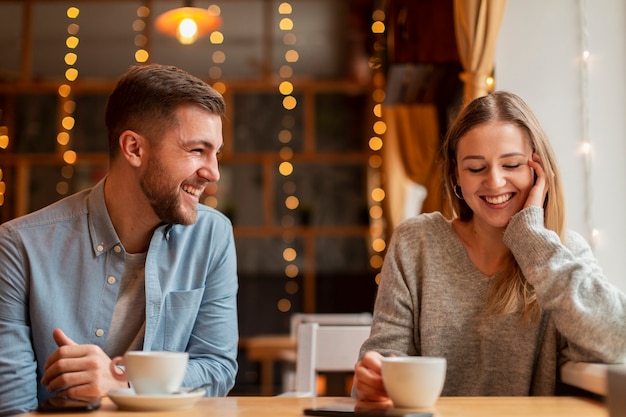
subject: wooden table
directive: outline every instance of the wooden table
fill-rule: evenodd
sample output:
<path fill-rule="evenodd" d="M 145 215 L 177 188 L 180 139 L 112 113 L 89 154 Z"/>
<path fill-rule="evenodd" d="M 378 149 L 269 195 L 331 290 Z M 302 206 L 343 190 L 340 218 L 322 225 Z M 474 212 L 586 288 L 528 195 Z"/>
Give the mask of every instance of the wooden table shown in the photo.
<path fill-rule="evenodd" d="M 607 407 L 603 403 L 590 399 L 574 397 L 441 397 L 431 410 L 435 417 L 609 417 Z M 302 416 L 302 410 L 306 407 L 340 404 L 355 404 L 354 399 L 347 397 L 321 397 L 315 398 L 265 397 L 236 397 L 202 398 L 193 409 L 174 411 L 143 412 L 135 411 L 121 411 L 106 397 L 100 409 L 94 412 L 81 414 L 93 417 L 143 417 L 147 416 L 168 417 L 178 416 L 187 417 L 295 417 Z M 81 413 L 54 415 L 58 417 L 77 417 Z M 26 415 L 42 417 L 42 414 L 32 413 Z M 367 406 L 371 404 L 359 403 Z"/>

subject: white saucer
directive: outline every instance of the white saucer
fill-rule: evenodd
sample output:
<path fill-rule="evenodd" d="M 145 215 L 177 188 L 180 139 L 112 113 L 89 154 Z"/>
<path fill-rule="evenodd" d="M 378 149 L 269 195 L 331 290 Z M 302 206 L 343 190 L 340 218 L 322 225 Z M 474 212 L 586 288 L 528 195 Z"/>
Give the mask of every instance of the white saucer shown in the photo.
<path fill-rule="evenodd" d="M 192 392 L 184 392 L 179 394 L 163 395 L 137 395 L 132 388 L 126 388 L 124 389 L 114 390 L 107 393 L 109 397 L 120 409 L 138 411 L 159 411 L 188 409 L 193 407 L 198 400 L 204 396 L 205 390 L 200 390 Z"/>

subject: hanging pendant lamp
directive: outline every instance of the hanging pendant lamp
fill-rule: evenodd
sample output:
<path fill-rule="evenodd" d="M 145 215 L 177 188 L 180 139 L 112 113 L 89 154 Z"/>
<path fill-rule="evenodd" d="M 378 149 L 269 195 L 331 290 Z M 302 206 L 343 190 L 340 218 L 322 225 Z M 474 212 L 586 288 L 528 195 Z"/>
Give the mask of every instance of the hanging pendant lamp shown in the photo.
<path fill-rule="evenodd" d="M 176 37 L 181 44 L 191 44 L 195 42 L 197 38 L 204 36 L 220 28 L 222 24 L 222 20 L 220 16 L 207 9 L 200 8 L 191 6 L 191 1 L 186 1 L 184 7 L 174 9 L 166 12 L 157 17 L 155 24 L 155 28 L 159 31 L 169 36 Z"/>

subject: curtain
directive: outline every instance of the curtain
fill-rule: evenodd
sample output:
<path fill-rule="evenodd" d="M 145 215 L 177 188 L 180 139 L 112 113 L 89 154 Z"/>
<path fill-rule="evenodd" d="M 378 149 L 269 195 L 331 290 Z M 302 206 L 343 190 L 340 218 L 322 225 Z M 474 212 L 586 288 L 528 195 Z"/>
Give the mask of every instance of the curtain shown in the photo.
<path fill-rule="evenodd" d="M 464 104 L 475 98 L 486 95 L 488 91 L 486 80 L 491 74 L 493 70 L 497 36 L 501 25 L 506 5 L 506 0 L 454 0 L 454 10 L 455 30 L 459 55 L 464 71 L 459 75 L 464 83 Z"/>
<path fill-rule="evenodd" d="M 385 210 L 388 230 L 391 232 L 404 218 L 424 212 L 442 211 L 443 200 L 439 168 L 437 162 L 440 137 L 436 106 L 432 105 L 414 105 L 398 104 L 384 107 L 384 116 L 387 126 L 383 151 L 383 182 L 386 193 Z M 407 212 L 408 208 L 417 211 L 419 206 L 418 212 Z"/>

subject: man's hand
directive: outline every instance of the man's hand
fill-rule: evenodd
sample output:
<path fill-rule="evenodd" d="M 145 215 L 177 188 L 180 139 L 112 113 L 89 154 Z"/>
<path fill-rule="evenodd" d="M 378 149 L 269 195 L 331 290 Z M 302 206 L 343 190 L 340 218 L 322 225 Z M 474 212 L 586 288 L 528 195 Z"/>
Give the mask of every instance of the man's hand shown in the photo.
<path fill-rule="evenodd" d="M 355 369 L 354 384 L 357 397 L 360 401 L 377 402 L 390 401 L 383 384 L 382 377 L 382 355 L 374 351 L 370 351 L 365 354 L 361 360 L 357 362 Z"/>
<path fill-rule="evenodd" d="M 53 336 L 58 348 L 48 359 L 44 368 L 44 374 L 41 380 L 42 385 L 47 386 L 48 392 L 54 392 L 71 397 L 96 397 L 103 396 L 110 390 L 127 387 L 127 384 L 116 380 L 111 374 L 110 367 L 110 359 L 97 345 L 79 345 L 71 339 L 60 329 L 54 329 Z"/>

